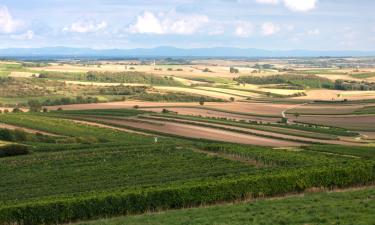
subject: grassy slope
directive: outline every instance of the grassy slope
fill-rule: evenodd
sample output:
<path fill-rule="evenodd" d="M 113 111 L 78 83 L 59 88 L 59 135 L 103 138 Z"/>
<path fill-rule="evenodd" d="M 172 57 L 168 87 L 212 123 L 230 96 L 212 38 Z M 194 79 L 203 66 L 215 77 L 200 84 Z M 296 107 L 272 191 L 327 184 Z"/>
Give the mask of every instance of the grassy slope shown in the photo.
<path fill-rule="evenodd" d="M 206 208 L 198 208 L 179 210 L 147 215 L 141 215 L 125 217 L 82 223 L 79 225 L 121 225 L 125 224 L 140 225 L 146 224 L 151 225 L 193 224 L 195 225 L 212 224 L 219 225 L 229 224 L 233 225 L 254 224 L 343 224 L 374 224 L 375 218 L 375 188 L 366 188 L 368 189 L 344 192 L 320 193 L 307 194 L 304 196 L 294 196 L 281 199 L 271 200 L 261 200 L 252 202 L 229 205 L 213 206 Z"/>

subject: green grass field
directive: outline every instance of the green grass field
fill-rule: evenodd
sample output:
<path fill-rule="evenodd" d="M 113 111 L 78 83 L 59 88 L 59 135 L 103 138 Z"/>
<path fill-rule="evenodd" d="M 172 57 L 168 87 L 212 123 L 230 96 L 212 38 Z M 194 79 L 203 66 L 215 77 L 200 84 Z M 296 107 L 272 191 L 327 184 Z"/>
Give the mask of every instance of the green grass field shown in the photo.
<path fill-rule="evenodd" d="M 252 201 L 245 203 L 241 203 L 190 209 L 176 210 L 158 213 L 106 219 L 91 222 L 77 223 L 80 225 L 123 225 L 127 224 L 136 225 L 170 225 L 175 224 L 198 225 L 206 225 L 210 224 L 221 225 L 242 225 L 246 224 L 259 225 L 273 224 L 278 225 L 322 224 L 326 225 L 335 224 L 348 224 L 367 225 L 372 224 L 375 220 L 375 187 L 359 190 L 354 190 L 343 192 L 315 193 L 306 194 L 302 196 L 294 196 L 276 199 Z"/>

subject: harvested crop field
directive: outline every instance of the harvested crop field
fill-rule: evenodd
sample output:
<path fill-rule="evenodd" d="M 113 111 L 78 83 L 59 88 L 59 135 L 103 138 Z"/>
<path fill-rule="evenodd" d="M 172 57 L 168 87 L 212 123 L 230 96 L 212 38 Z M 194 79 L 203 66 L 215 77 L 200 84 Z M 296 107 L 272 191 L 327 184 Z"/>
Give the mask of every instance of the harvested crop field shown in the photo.
<path fill-rule="evenodd" d="M 257 145 L 270 146 L 298 146 L 303 145 L 300 143 L 289 141 L 280 140 L 252 135 L 244 134 L 231 131 L 199 126 L 178 123 L 164 122 L 160 124 L 144 121 L 135 121 L 121 120 L 101 118 L 97 120 L 99 120 L 106 123 L 115 125 L 124 126 L 153 131 L 162 133 L 175 135 L 192 138 L 204 139 L 213 140 L 236 143 Z"/>
<path fill-rule="evenodd" d="M 79 110 L 100 109 L 115 109 L 132 108 L 137 105 L 137 106 L 142 107 L 169 107 L 178 106 L 176 107 L 185 106 L 199 106 L 199 104 L 194 102 L 155 102 L 135 101 L 122 101 L 118 102 L 98 103 L 82 104 L 62 105 L 58 106 L 54 106 L 46 107 L 51 110 L 55 110 L 59 108 L 61 108 L 65 110 Z M 205 104 L 210 105 L 224 104 L 226 103 L 207 103 Z"/>
<path fill-rule="evenodd" d="M 344 116 L 321 116 L 315 115 L 317 116 L 302 116 L 298 117 L 297 121 L 302 122 L 329 126 L 340 127 L 348 129 L 363 131 L 375 131 L 375 116 L 373 115 L 366 115 Z"/>
<path fill-rule="evenodd" d="M 286 109 L 296 106 L 297 105 L 289 104 L 275 104 L 267 102 L 262 103 L 250 102 L 235 102 L 228 104 L 224 105 L 224 104 L 215 106 L 216 109 L 232 111 L 236 112 L 252 114 L 256 114 L 270 116 L 281 116 L 282 112 Z"/>
<path fill-rule="evenodd" d="M 311 104 L 307 105 L 303 105 L 299 106 L 287 111 L 287 113 L 292 114 L 292 113 L 309 114 L 320 114 L 324 115 L 329 114 L 350 114 L 366 106 L 370 106 L 371 105 L 351 104 Z"/>
<path fill-rule="evenodd" d="M 211 108 L 231 112 L 236 112 L 240 113 L 260 115 L 280 117 L 283 110 L 296 106 L 292 104 L 275 104 L 264 102 L 266 103 L 240 102 L 206 102 L 203 107 Z M 68 105 L 52 106 L 46 107 L 51 110 L 55 110 L 59 108 L 66 110 L 76 110 L 99 109 L 111 109 L 132 108 L 137 105 L 141 108 L 144 107 L 153 107 L 157 108 L 170 107 L 200 107 L 199 103 L 191 102 L 155 102 L 133 101 L 123 101 L 119 102 L 100 103 L 84 104 L 78 104 Z M 177 109 L 173 109 L 173 111 L 177 111 Z M 153 110 L 151 109 L 144 109 L 147 110 Z M 217 116 L 220 117 L 225 117 L 223 116 Z"/>
<path fill-rule="evenodd" d="M 236 120 L 246 120 L 257 121 L 272 122 L 276 122 L 281 119 L 268 117 L 263 117 L 247 115 L 243 115 L 226 112 L 217 111 L 208 109 L 201 108 L 185 107 L 172 107 L 167 109 L 174 112 L 176 112 L 181 115 L 199 116 L 203 117 L 220 118 L 224 118 Z M 162 112 L 163 108 L 148 108 L 147 111 L 160 112 Z M 217 108 L 217 106 L 214 107 Z"/>
<path fill-rule="evenodd" d="M 306 91 L 307 96 L 294 97 L 293 99 L 314 100 L 345 100 L 343 99 L 353 100 L 374 99 L 375 97 L 375 91 L 349 91 L 329 90 L 310 90 Z"/>

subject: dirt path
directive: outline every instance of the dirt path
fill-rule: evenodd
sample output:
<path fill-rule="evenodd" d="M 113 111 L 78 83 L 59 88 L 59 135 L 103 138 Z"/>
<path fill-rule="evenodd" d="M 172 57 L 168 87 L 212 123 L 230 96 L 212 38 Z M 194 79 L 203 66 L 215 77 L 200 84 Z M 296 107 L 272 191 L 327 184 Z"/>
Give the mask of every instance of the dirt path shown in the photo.
<path fill-rule="evenodd" d="M 24 131 L 28 133 L 32 133 L 34 134 L 39 133 L 44 135 L 55 136 L 61 136 L 59 135 L 58 135 L 51 133 L 38 130 L 34 129 L 27 128 L 13 125 L 8 124 L 0 123 L 0 128 L 11 129 L 9 130 L 14 130 L 18 129 Z"/>
<path fill-rule="evenodd" d="M 198 126 L 201 125 L 205 125 L 214 126 L 220 128 L 226 128 L 241 131 L 248 132 L 264 136 L 270 136 L 281 139 L 286 139 L 299 141 L 306 142 L 313 142 L 327 144 L 348 145 L 360 145 L 361 143 L 353 141 L 347 140 L 325 140 L 302 137 L 284 134 L 277 133 L 273 132 L 263 131 L 249 128 L 245 128 L 227 125 L 215 124 L 206 122 L 192 121 L 181 119 L 172 119 L 176 121 L 187 122 L 192 122 Z M 148 116 L 149 119 L 150 117 L 150 121 L 154 121 L 158 119 L 158 117 Z M 164 123 L 172 125 L 179 124 L 178 122 L 170 122 L 166 121 L 168 122 L 162 122 Z M 147 118 L 146 121 L 148 121 Z M 304 144 L 299 144 L 302 145 Z"/>
<path fill-rule="evenodd" d="M 92 126 L 94 126 L 98 127 L 111 129 L 121 131 L 127 132 L 128 133 L 132 133 L 144 135 L 150 136 L 153 134 L 144 133 L 146 132 L 141 132 L 129 129 L 121 128 L 112 126 L 99 123 L 86 121 L 74 119 L 68 119 L 76 123 Z"/>
<path fill-rule="evenodd" d="M 268 146 L 280 147 L 293 146 L 299 146 L 304 145 L 297 142 L 282 140 L 275 139 L 263 137 L 231 131 L 186 124 L 176 123 L 164 123 L 164 125 L 159 125 L 148 123 L 132 121 L 121 120 L 101 118 L 100 121 L 101 121 L 115 125 L 122 125 L 137 128 L 158 132 L 175 135 L 193 138 L 204 139 L 237 143 L 257 145 Z"/>

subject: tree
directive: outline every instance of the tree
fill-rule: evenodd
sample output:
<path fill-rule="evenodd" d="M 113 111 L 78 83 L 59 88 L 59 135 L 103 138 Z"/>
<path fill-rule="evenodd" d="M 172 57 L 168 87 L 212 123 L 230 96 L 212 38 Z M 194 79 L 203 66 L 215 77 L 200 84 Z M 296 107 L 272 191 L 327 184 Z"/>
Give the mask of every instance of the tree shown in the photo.
<path fill-rule="evenodd" d="M 200 105 L 203 106 L 205 102 L 204 103 L 204 99 L 201 99 L 199 102 Z"/>
<path fill-rule="evenodd" d="M 28 103 L 31 112 L 40 112 L 42 108 L 42 104 L 37 100 L 29 100 Z"/>
<path fill-rule="evenodd" d="M 284 124 L 288 123 L 288 119 L 286 117 L 282 117 L 284 118 L 281 118 L 281 123 L 286 123 Z"/>
<path fill-rule="evenodd" d="M 230 73 L 239 73 L 239 70 L 233 67 L 230 67 Z"/>
<path fill-rule="evenodd" d="M 17 113 L 22 112 L 19 108 L 15 108 L 11 111 L 14 113 Z"/>
<path fill-rule="evenodd" d="M 230 99 L 229 100 L 233 102 L 235 101 L 235 98 L 234 97 L 230 97 Z"/>
<path fill-rule="evenodd" d="M 300 115 L 299 113 L 294 113 L 295 118 L 297 119 Z"/>

